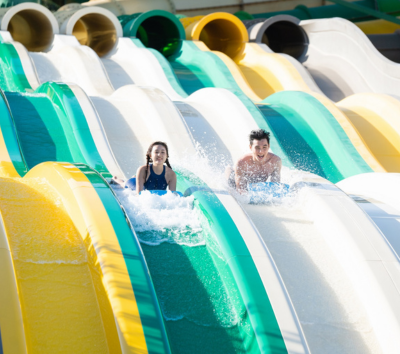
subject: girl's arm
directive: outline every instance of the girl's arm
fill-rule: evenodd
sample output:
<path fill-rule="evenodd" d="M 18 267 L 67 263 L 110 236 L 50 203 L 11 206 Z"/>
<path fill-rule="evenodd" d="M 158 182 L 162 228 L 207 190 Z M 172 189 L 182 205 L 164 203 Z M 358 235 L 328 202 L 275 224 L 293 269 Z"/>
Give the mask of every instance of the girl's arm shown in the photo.
<path fill-rule="evenodd" d="M 146 166 L 142 166 L 138 168 L 136 175 L 136 190 L 137 194 L 144 190 L 145 177 L 146 173 Z"/>
<path fill-rule="evenodd" d="M 168 172 L 168 180 L 167 178 L 168 186 L 170 191 L 174 192 L 176 191 L 177 177 L 175 173 L 172 169 L 169 169 Z"/>

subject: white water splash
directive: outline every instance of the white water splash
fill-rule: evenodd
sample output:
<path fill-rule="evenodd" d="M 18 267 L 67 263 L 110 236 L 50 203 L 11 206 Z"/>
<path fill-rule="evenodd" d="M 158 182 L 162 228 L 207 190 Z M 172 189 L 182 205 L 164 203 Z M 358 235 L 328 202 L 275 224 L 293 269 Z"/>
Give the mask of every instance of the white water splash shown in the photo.
<path fill-rule="evenodd" d="M 205 241 L 203 235 L 198 213 L 193 207 L 194 198 L 190 196 L 188 197 L 181 197 L 169 191 L 166 195 L 161 196 L 145 191 L 139 196 L 134 192 L 128 189 L 116 189 L 116 192 L 129 217 L 134 228 L 141 242 L 153 246 L 158 245 L 163 242 L 177 243 L 182 245 L 193 246 L 205 245 Z"/>

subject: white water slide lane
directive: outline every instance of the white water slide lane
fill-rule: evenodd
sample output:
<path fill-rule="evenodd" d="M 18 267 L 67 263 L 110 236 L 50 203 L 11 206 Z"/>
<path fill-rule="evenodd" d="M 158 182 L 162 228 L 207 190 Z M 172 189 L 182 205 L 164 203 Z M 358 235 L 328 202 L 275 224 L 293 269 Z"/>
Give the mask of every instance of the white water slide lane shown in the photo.
<path fill-rule="evenodd" d="M 400 338 L 399 326 L 396 321 L 400 316 L 392 299 L 399 295 L 396 289 L 380 282 L 379 278 L 386 279 L 389 275 L 384 272 L 378 277 L 365 266 L 376 252 L 367 238 L 374 237 L 380 242 L 379 232 L 361 210 L 345 195 L 318 177 L 316 184 L 314 180 L 306 191 L 305 204 L 301 203 L 296 207 L 241 204 L 257 229 L 252 228 L 248 220 L 229 196 L 224 193 L 217 195 L 227 208 L 245 239 L 261 274 L 265 274 L 262 269 L 273 269 L 268 253 L 269 249 L 302 324 L 311 352 L 338 353 L 371 353 L 388 352 L 399 345 L 396 338 Z M 218 154 L 224 156 L 226 161 L 233 161 L 245 151 L 248 130 L 256 128 L 254 120 L 236 96 L 223 89 L 206 89 L 198 91 L 185 100 L 173 104 L 162 91 L 152 88 L 143 88 L 125 84 L 115 92 L 109 81 L 122 83 L 128 78 L 116 77 L 117 73 L 127 75 L 115 65 L 110 81 L 97 56 L 91 50 L 60 36 L 64 45 L 57 45 L 47 54 L 31 54 L 40 81 L 55 80 L 74 81 L 87 90 L 98 113 L 115 157 L 126 178 L 133 174 L 132 167 L 141 164 L 149 141 L 160 139 L 167 140 L 171 145 L 171 153 L 184 163 L 187 155 L 195 172 L 212 186 L 220 187 L 213 174 L 207 175 L 204 168 L 197 172 L 194 165 L 198 166 L 194 143 L 198 142 L 211 158 L 216 145 Z M 291 306 L 274 306 L 281 328 L 289 329 L 284 340 L 290 342 L 290 327 L 298 333 L 293 315 L 289 316 L 287 310 Z M 281 285 L 277 288 L 269 285 L 270 280 L 264 276 L 263 280 L 273 304 L 282 301 L 275 290 L 285 293 Z M 333 247 L 328 232 L 337 229 L 335 240 L 340 239 L 347 252 L 340 258 L 341 251 Z M 319 204 L 328 209 L 325 214 L 303 211 Z M 355 219 L 362 227 L 355 234 L 349 231 Z M 327 228 L 322 219 L 328 217 L 337 222 Z M 347 204 L 348 214 L 340 213 L 340 202 Z M 135 60 L 131 60 L 132 72 L 140 73 L 140 67 L 135 67 Z M 260 248 L 259 235 L 266 247 Z M 373 260 L 378 264 L 381 260 L 377 255 Z M 149 60 L 146 65 L 160 65 Z M 301 340 L 299 335 L 291 341 Z M 307 177 L 301 178 L 307 182 L 311 177 Z M 371 293 L 370 288 L 379 290 Z M 390 276 L 398 277 L 397 272 Z M 162 69 L 155 66 L 154 71 Z M 356 235 L 361 238 L 355 242 Z"/>
<path fill-rule="evenodd" d="M 352 22 L 339 18 L 300 21 L 300 25 L 307 35 L 309 41 L 306 52 L 298 59 L 309 71 L 319 87 L 330 99 L 337 102 L 353 94 L 371 92 L 390 95 L 400 100 L 400 65 L 388 59 L 379 52 L 364 33 Z"/>

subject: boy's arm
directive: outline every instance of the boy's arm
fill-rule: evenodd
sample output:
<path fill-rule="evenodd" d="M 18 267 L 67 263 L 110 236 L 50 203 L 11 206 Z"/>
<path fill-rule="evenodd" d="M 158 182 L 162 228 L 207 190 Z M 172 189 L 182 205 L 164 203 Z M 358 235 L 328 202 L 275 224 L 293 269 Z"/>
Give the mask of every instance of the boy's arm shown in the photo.
<path fill-rule="evenodd" d="M 282 162 L 280 158 L 278 157 L 277 156 L 277 160 L 274 164 L 274 168 L 273 171 L 271 175 L 271 182 L 278 182 L 279 184 L 281 177 L 281 172 Z"/>
<path fill-rule="evenodd" d="M 247 183 L 244 174 L 244 165 L 243 161 L 239 160 L 237 164 L 235 166 L 235 176 L 236 188 L 238 192 L 242 194 L 247 192 Z"/>

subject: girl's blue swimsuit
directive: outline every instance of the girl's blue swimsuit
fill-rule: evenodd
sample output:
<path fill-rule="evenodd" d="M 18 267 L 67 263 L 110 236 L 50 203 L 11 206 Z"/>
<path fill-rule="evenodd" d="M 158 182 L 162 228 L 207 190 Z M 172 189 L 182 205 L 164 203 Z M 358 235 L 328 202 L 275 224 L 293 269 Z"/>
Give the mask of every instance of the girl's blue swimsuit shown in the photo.
<path fill-rule="evenodd" d="M 147 190 L 166 190 L 168 186 L 168 184 L 165 177 L 166 168 L 167 167 L 163 166 L 163 172 L 159 175 L 156 174 L 153 170 L 152 164 L 150 164 L 150 175 L 148 179 L 144 184 L 144 189 Z"/>

